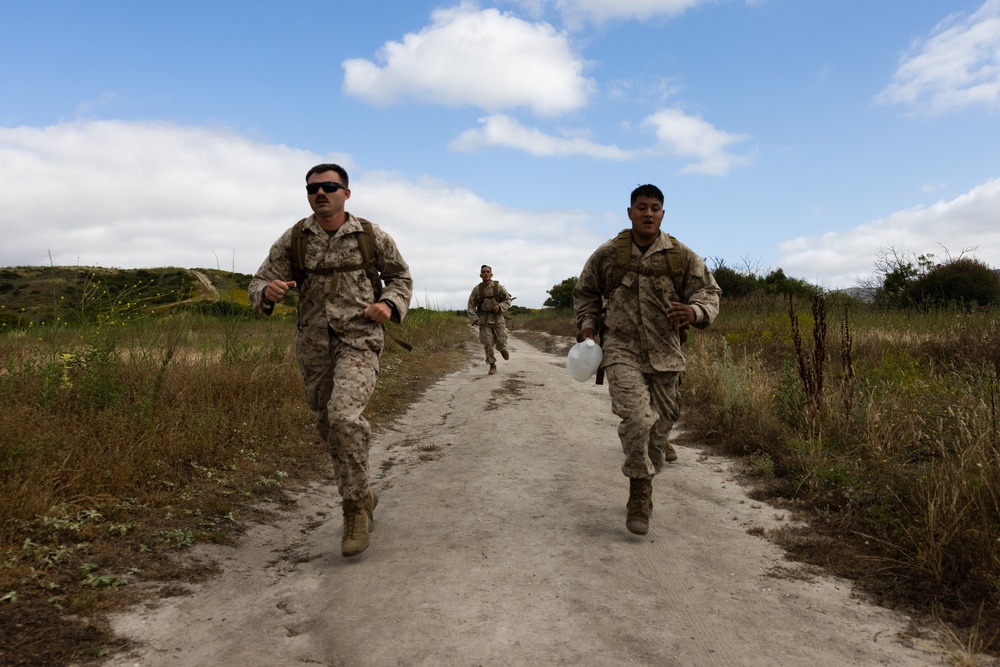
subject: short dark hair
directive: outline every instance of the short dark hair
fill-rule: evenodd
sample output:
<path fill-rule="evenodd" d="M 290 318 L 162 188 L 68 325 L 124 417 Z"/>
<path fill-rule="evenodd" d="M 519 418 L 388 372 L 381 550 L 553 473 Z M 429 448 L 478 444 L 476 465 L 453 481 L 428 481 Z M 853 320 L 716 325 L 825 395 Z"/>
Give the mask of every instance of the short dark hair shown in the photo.
<path fill-rule="evenodd" d="M 349 179 L 346 170 L 342 167 L 336 164 L 328 163 L 313 166 L 307 173 L 305 177 L 306 181 L 314 174 L 330 171 L 334 171 L 340 176 L 342 183 L 346 188 L 349 187 Z"/>
<path fill-rule="evenodd" d="M 651 198 L 659 201 L 662 205 L 664 202 L 664 196 L 662 192 L 657 186 L 650 184 L 645 184 L 639 186 L 632 191 L 631 195 L 630 204 L 634 204 L 638 198 L 643 197 Z"/>
<path fill-rule="evenodd" d="M 484 264 L 484 265 L 481 266 L 481 271 L 485 268 L 490 270 L 492 273 L 492 267 Z"/>

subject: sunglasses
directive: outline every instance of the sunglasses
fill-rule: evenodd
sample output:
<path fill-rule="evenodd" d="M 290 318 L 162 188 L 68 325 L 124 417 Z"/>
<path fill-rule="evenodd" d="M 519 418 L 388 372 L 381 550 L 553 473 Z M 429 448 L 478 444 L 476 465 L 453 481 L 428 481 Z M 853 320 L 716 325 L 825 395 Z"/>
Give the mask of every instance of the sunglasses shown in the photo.
<path fill-rule="evenodd" d="M 321 188 L 324 193 L 333 193 L 340 189 L 348 189 L 343 184 L 335 182 L 320 182 L 316 183 L 310 183 L 306 185 L 306 190 L 309 195 L 316 195 Z"/>

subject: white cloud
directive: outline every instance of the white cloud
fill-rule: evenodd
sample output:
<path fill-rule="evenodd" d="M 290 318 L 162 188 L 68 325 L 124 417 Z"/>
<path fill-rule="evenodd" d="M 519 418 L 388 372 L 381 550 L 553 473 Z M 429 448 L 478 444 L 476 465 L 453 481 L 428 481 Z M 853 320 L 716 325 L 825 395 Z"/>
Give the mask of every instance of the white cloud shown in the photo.
<path fill-rule="evenodd" d="M 492 111 L 525 107 L 542 116 L 554 116 L 578 109 L 585 105 L 595 83 L 583 76 L 584 62 L 573 53 L 566 37 L 546 23 L 531 23 L 495 9 L 477 10 L 465 5 L 456 8 L 436 11 L 432 14 L 433 24 L 419 32 L 406 34 L 401 42 L 388 42 L 379 52 L 380 66 L 366 59 L 344 60 L 344 92 L 379 106 L 388 106 L 410 98 L 425 102 L 457 107 L 469 105 Z"/>
<path fill-rule="evenodd" d="M 688 115 L 678 109 L 664 109 L 646 118 L 644 123 L 653 127 L 661 147 L 674 155 L 684 158 L 692 158 L 696 161 L 682 169 L 682 173 L 699 173 L 707 175 L 725 175 L 734 167 L 747 165 L 752 162 L 750 157 L 731 154 L 727 149 L 734 144 L 749 140 L 748 135 L 730 133 L 717 129 L 709 123 L 698 117 Z"/>
<path fill-rule="evenodd" d="M 5 225 L 10 225 L 0 252 L 0 264 L 46 265 L 49 251 L 55 263 L 131 267 L 181 266 L 186 268 L 211 267 L 231 268 L 234 253 L 241 272 L 253 272 L 281 225 L 299 212 L 305 170 L 322 159 L 308 152 L 256 143 L 224 130 L 182 127 L 169 124 L 102 121 L 69 123 L 41 128 L 0 128 L 0 204 Z"/>
<path fill-rule="evenodd" d="M 1000 267 L 1000 228 L 997 224 L 997 212 L 1000 208 L 1000 178 L 988 181 L 951 201 L 941 201 L 927 207 L 917 207 L 896 212 L 885 218 L 866 223 L 846 232 L 828 233 L 818 237 L 802 237 L 780 244 L 777 264 L 790 275 L 796 275 L 830 288 L 843 288 L 853 286 L 858 279 L 872 275 L 877 249 L 888 247 L 904 248 L 917 254 L 932 253 L 941 257 L 945 251 L 956 257 L 968 248 L 978 247 L 973 256 L 995 267 Z"/>
<path fill-rule="evenodd" d="M 87 116 L 92 112 L 109 106 L 118 100 L 118 94 L 113 92 L 104 92 L 94 98 L 83 102 L 77 105 L 75 110 L 77 118 Z"/>
<path fill-rule="evenodd" d="M 582 136 L 553 136 L 538 129 L 525 126 L 509 116 L 497 114 L 478 119 L 482 127 L 464 131 L 448 147 L 457 151 L 474 151 L 494 147 L 504 147 L 543 157 L 577 155 L 607 160 L 624 161 L 666 154 L 694 161 L 681 169 L 681 173 L 698 173 L 715 176 L 726 175 L 734 167 L 750 164 L 750 157 L 731 154 L 727 149 L 733 144 L 747 140 L 749 136 L 728 133 L 717 129 L 702 119 L 687 115 L 677 109 L 666 109 L 647 117 L 642 123 L 654 129 L 657 143 L 653 146 L 630 150 L 622 149 L 615 145 L 600 144 Z"/>
<path fill-rule="evenodd" d="M 575 27 L 587 22 L 599 24 L 612 20 L 642 20 L 660 16 L 670 17 L 678 15 L 688 10 L 718 0 L 512 0 L 513 3 L 521 7 L 533 15 L 540 15 L 544 7 L 549 6 L 554 7 L 563 17 L 566 22 Z"/>
<path fill-rule="evenodd" d="M 392 234 L 408 262 L 414 279 L 414 300 L 416 304 L 449 309 L 464 309 L 469 293 L 478 280 L 479 267 L 484 263 L 493 266 L 495 276 L 518 298 L 515 304 L 527 307 L 540 307 L 547 296 L 546 291 L 566 278 L 578 275 L 586 258 L 619 228 L 609 229 L 604 237 L 593 232 L 592 214 L 566 209 L 531 211 L 514 209 L 484 200 L 472 191 L 429 178 L 414 183 L 389 172 L 374 172 L 363 175 L 352 195 L 351 202 L 357 210 L 377 221 Z"/>
<path fill-rule="evenodd" d="M 895 73 L 891 83 L 877 96 L 876 101 L 883 104 L 896 103 L 918 106 L 929 113 L 942 113 L 980 104 L 990 110 L 1000 109 L 1000 0 L 986 0 L 980 9 L 964 20 L 957 15 L 951 15 L 935 27 L 931 37 L 912 46 Z"/>
<path fill-rule="evenodd" d="M 493 264 L 495 275 L 518 297 L 517 305 L 540 308 L 550 287 L 579 272 L 587 256 L 618 228 L 613 224 L 596 233 L 593 214 L 567 209 L 531 211 L 513 209 L 484 200 L 473 192 L 430 179 L 414 182 L 386 172 L 359 172 L 348 155 L 325 155 L 255 142 L 226 130 L 165 124 L 106 121 L 69 123 L 42 128 L 0 128 L 0 200 L 4 241 L 0 248 L 0 266 L 43 266 L 51 260 L 57 265 L 144 268 L 158 267 L 215 268 L 253 274 L 280 233 L 309 212 L 304 190 L 304 173 L 315 164 L 334 160 L 352 172 L 350 210 L 383 226 L 396 240 L 415 278 L 414 304 L 462 310 L 483 263 Z"/>
<path fill-rule="evenodd" d="M 493 146 L 505 147 L 522 151 L 535 156 L 551 156 L 582 155 L 600 159 L 627 160 L 635 157 L 635 152 L 623 150 L 613 145 L 601 145 L 582 137 L 558 137 L 546 134 L 538 129 L 526 127 L 510 116 L 495 114 L 478 120 L 483 127 L 465 131 L 450 144 L 449 149 L 460 151 L 474 151 Z"/>
<path fill-rule="evenodd" d="M 921 186 L 921 191 L 925 194 L 930 194 L 944 189 L 948 186 L 948 182 L 939 182 L 937 183 L 928 183 Z"/>

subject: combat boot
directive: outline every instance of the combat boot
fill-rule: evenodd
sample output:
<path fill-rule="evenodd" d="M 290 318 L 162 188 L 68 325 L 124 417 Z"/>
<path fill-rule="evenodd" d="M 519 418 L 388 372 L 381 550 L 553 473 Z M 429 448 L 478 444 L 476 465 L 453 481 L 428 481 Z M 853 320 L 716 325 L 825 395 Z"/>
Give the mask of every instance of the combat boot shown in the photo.
<path fill-rule="evenodd" d="M 343 517 L 342 556 L 351 557 L 359 554 L 366 550 L 370 542 L 370 521 L 368 511 L 366 506 L 368 499 L 359 500 L 343 499 Z"/>
<path fill-rule="evenodd" d="M 626 526 L 629 532 L 640 535 L 644 535 L 648 532 L 650 515 L 652 511 L 652 479 L 642 479 L 630 478 L 629 498 L 627 504 L 627 511 Z"/>
<path fill-rule="evenodd" d="M 500 350 L 501 356 L 502 356 L 504 360 L 509 360 L 509 354 L 508 350 L 505 348 Z"/>
<path fill-rule="evenodd" d="M 488 375 L 493 375 L 497 373 L 497 368 L 495 362 L 494 364 L 490 364 Z"/>

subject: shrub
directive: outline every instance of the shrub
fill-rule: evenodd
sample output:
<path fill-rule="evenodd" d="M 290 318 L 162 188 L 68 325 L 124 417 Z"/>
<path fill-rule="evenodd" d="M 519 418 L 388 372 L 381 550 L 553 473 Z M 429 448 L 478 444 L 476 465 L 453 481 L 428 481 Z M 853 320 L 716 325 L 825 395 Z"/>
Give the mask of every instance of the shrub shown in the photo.
<path fill-rule="evenodd" d="M 721 265 L 713 270 L 713 274 L 722 291 L 724 296 L 731 298 L 747 296 L 753 293 L 757 288 L 757 281 L 753 276 L 742 274 L 731 268 L 725 265 Z"/>
<path fill-rule="evenodd" d="M 961 305 L 967 308 L 1000 304 L 1000 275 L 986 264 L 973 258 L 960 258 L 950 262 L 936 266 L 919 278 L 908 284 L 905 290 L 905 299 L 908 303 L 921 306 L 946 306 Z"/>

